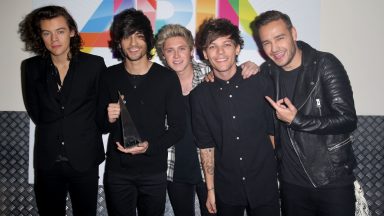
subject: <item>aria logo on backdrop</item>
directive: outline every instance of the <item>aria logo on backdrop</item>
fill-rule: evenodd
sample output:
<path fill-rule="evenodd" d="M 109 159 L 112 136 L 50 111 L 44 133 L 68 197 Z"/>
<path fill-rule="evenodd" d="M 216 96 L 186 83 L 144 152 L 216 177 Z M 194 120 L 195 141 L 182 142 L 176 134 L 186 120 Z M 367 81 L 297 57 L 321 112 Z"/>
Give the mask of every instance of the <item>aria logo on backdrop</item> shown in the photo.
<path fill-rule="evenodd" d="M 233 23 L 241 28 L 245 44 L 244 49 L 257 49 L 252 38 L 252 33 L 249 24 L 257 14 L 248 0 L 159 0 L 102 0 L 100 4 L 81 30 L 80 33 L 84 42 L 84 52 L 90 52 L 95 47 L 108 47 L 108 42 L 110 38 L 109 33 L 109 26 L 113 20 L 113 16 L 125 9 L 133 7 L 143 11 L 151 21 L 155 33 L 165 24 L 175 23 L 190 27 L 194 25 L 194 29 L 189 29 L 194 33 L 203 20 L 210 17 L 228 18 Z M 192 3 L 195 2 L 195 7 Z"/>

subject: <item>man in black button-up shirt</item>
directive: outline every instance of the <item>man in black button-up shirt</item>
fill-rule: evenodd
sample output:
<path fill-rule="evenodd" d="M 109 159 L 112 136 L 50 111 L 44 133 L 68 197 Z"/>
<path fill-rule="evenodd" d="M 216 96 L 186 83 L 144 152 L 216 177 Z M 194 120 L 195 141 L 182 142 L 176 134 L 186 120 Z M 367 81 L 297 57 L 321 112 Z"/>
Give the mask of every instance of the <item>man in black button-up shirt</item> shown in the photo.
<path fill-rule="evenodd" d="M 264 98 L 265 95 L 273 95 L 273 90 L 271 80 L 259 74 L 244 80 L 241 76 L 240 71 L 236 64 L 236 59 L 243 45 L 238 28 L 225 19 L 211 19 L 206 21 L 200 29 L 196 39 L 198 48 L 210 62 L 215 76 L 215 83 L 203 83 L 195 89 L 191 96 L 191 103 L 193 119 L 193 128 L 201 154 L 208 192 L 207 206 L 211 213 L 217 212 L 218 215 L 243 215 L 246 209 L 248 215 L 279 215 L 276 163 L 271 142 L 273 131 L 273 117 L 272 110 Z"/>

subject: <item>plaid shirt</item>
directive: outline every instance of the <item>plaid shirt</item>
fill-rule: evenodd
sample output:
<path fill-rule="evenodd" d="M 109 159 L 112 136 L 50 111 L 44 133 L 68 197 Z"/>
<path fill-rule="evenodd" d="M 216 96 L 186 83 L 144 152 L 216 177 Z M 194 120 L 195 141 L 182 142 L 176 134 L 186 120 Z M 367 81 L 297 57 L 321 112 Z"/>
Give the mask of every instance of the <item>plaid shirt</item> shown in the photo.
<path fill-rule="evenodd" d="M 203 63 L 199 63 L 194 60 L 192 60 L 193 69 L 193 73 L 192 88 L 193 89 L 204 80 L 204 78 L 211 70 L 209 66 L 207 64 Z M 168 149 L 168 161 L 167 176 L 167 180 L 169 181 L 173 181 L 174 168 L 175 162 L 175 147 L 173 146 L 169 148 Z M 196 148 L 198 155 L 201 173 L 204 181 L 204 176 L 201 164 L 200 153 L 200 149 Z"/>

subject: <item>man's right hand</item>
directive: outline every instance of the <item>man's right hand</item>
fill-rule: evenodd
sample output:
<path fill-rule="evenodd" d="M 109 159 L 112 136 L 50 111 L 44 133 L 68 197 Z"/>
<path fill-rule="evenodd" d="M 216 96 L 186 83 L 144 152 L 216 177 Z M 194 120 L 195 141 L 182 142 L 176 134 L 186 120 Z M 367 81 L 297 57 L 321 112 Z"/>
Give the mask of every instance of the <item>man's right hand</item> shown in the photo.
<path fill-rule="evenodd" d="M 112 123 L 117 122 L 115 121 L 119 118 L 120 112 L 120 107 L 119 103 L 110 103 L 108 106 L 107 110 L 108 114 L 108 119 L 110 123 Z"/>
<path fill-rule="evenodd" d="M 209 189 L 211 190 L 208 190 L 207 200 L 206 202 L 206 206 L 209 212 L 213 214 L 216 214 L 217 213 L 215 197 L 215 190 L 213 189 Z"/>

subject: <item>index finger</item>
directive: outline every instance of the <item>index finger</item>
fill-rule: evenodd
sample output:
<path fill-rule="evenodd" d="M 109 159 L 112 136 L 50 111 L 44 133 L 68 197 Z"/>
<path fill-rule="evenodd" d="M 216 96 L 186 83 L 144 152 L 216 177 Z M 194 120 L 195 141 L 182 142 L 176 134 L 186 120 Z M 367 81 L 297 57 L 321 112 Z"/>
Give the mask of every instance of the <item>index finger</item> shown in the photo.
<path fill-rule="evenodd" d="M 268 96 L 265 96 L 266 99 L 271 105 L 274 109 L 278 109 L 278 104 Z"/>

